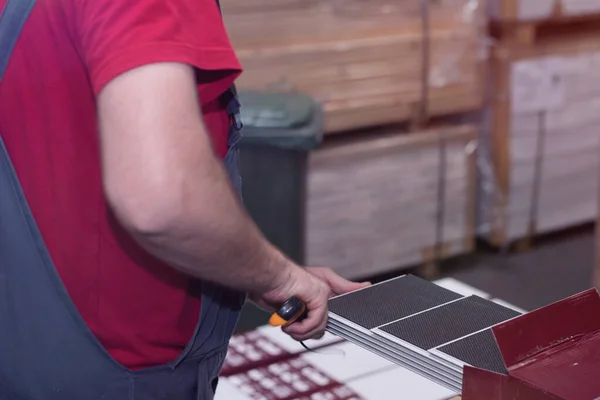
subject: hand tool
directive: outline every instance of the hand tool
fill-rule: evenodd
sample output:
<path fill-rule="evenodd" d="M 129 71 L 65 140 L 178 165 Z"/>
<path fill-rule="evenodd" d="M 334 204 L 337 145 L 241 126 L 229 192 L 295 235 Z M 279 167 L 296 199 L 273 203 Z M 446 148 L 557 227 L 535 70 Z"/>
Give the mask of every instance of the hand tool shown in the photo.
<path fill-rule="evenodd" d="M 287 326 L 296 322 L 300 322 L 306 318 L 308 314 L 308 310 L 306 304 L 296 297 L 291 297 L 281 306 L 279 310 L 271 315 L 269 322 L 270 325 L 275 326 Z M 319 352 L 307 346 L 303 341 L 299 341 L 302 347 L 311 352 Z M 340 349 L 337 349 L 341 355 L 345 355 L 344 351 Z"/>
<path fill-rule="evenodd" d="M 282 305 L 278 311 L 272 314 L 269 320 L 269 324 L 273 326 L 287 326 L 296 322 L 300 322 L 307 317 L 307 309 L 306 304 L 296 297 L 291 297 Z"/>

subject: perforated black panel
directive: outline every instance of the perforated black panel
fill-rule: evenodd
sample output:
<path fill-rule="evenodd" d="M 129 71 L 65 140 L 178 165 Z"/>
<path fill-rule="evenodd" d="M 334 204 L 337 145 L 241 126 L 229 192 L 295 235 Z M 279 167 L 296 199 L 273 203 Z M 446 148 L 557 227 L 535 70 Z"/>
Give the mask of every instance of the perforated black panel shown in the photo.
<path fill-rule="evenodd" d="M 338 315 L 365 328 L 370 329 L 411 315 L 462 297 L 460 294 L 453 292 L 420 278 L 410 275 L 388 281 L 347 295 L 329 300 L 329 311 Z"/>
<path fill-rule="evenodd" d="M 495 339 L 491 330 L 486 330 L 476 334 L 444 346 L 438 349 L 440 351 L 466 363 L 475 367 L 495 372 L 506 374 L 508 373 L 506 369 Z"/>
<path fill-rule="evenodd" d="M 380 328 L 384 331 L 424 350 L 428 350 L 484 329 L 517 316 L 518 312 L 477 296 L 472 296 L 442 306 Z"/>

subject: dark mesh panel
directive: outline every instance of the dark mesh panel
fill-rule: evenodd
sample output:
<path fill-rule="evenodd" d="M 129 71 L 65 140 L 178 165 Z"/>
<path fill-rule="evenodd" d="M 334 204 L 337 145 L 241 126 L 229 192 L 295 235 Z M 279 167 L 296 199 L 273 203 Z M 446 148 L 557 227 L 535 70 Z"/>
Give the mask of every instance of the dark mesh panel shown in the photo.
<path fill-rule="evenodd" d="M 424 350 L 428 350 L 473 333 L 520 315 L 518 312 L 477 296 L 471 296 L 452 303 L 442 306 L 380 328 L 384 331 Z"/>
<path fill-rule="evenodd" d="M 361 290 L 329 300 L 329 311 L 365 328 L 370 329 L 411 315 L 462 297 L 461 295 L 441 287 L 433 283 L 411 275 L 402 277 L 385 282 L 366 289 Z"/>
<path fill-rule="evenodd" d="M 498 373 L 508 374 L 493 334 L 489 329 L 476 334 L 444 346 L 438 349 L 440 351 L 466 363 L 475 367 Z"/>

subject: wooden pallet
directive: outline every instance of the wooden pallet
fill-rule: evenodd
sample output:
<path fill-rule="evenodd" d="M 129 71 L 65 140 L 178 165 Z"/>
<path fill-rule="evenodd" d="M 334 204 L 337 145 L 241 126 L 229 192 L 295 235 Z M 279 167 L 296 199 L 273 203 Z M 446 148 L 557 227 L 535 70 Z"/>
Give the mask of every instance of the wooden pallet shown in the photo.
<path fill-rule="evenodd" d="M 331 138 L 324 147 L 311 155 L 308 182 L 306 260 L 309 265 L 327 265 L 349 279 L 378 275 L 404 267 L 408 267 L 471 252 L 474 242 L 475 161 L 473 151 L 475 146 L 476 128 L 470 124 L 430 129 L 413 134 L 404 134 L 393 129 L 378 135 L 355 138 L 343 137 Z"/>
<path fill-rule="evenodd" d="M 287 0 L 269 4 L 262 0 L 222 0 L 224 20 L 245 72 L 237 82 L 239 88 L 277 92 L 301 91 L 310 94 L 322 103 L 326 114 L 325 133 L 344 133 L 352 130 L 405 121 L 420 120 L 429 116 L 450 115 L 479 109 L 482 104 L 482 85 L 484 61 L 481 38 L 485 27 L 484 12 L 478 1 L 462 0 L 447 2 L 431 2 L 427 13 L 422 12 L 419 2 L 390 2 L 386 0 L 375 0 L 370 2 L 329 0 L 323 2 Z"/>
<path fill-rule="evenodd" d="M 500 41 L 505 45 L 522 46 L 529 47 L 542 45 L 545 42 L 552 42 L 558 39 L 580 35 L 585 35 L 600 34 L 600 14 L 577 17 L 537 21 L 517 22 L 494 22 L 490 23 L 490 33 L 495 39 Z"/>
<path fill-rule="evenodd" d="M 479 188 L 479 233 L 496 247 L 505 247 L 515 243 L 522 248 L 527 248 L 534 236 L 562 230 L 594 220 L 596 216 L 599 159 L 600 111 L 600 43 L 595 35 L 582 34 L 575 37 L 562 37 L 546 41 L 535 46 L 517 46 L 501 43 L 494 48 L 492 56 L 492 77 L 491 122 L 489 135 L 481 138 L 479 154 L 483 180 Z"/>
<path fill-rule="evenodd" d="M 596 0 L 489 0 L 490 16 L 492 20 L 504 23 L 525 22 L 554 21 L 561 21 L 591 16 L 600 15 L 600 3 Z"/>

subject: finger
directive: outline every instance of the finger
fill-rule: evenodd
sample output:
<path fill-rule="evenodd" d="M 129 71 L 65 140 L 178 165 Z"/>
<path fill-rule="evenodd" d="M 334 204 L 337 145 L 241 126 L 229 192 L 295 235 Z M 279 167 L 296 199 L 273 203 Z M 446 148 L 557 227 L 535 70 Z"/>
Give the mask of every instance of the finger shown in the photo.
<path fill-rule="evenodd" d="M 304 333 L 288 333 L 290 337 L 297 341 L 318 340 L 324 337 L 325 332 L 324 328 L 322 329 L 317 329 Z"/>
<path fill-rule="evenodd" d="M 315 340 L 319 340 L 321 339 L 325 336 L 325 332 L 321 332 L 323 333 L 316 335 L 318 336 L 311 338 Z"/>
<path fill-rule="evenodd" d="M 305 320 L 301 323 L 294 323 L 290 325 L 283 327 L 284 332 L 290 335 L 306 335 L 315 336 L 323 333 L 326 327 L 326 320 L 323 319 L 322 321 L 319 321 L 315 324 L 307 324 Z"/>
<path fill-rule="evenodd" d="M 322 324 L 321 324 L 314 330 L 306 334 L 303 340 L 307 340 L 312 339 L 317 340 L 323 337 L 325 333 L 327 324 L 327 320 L 323 320 Z"/>
<path fill-rule="evenodd" d="M 300 336 L 296 335 L 290 335 L 290 337 L 296 341 L 301 342 L 305 342 L 311 340 L 320 340 L 325 335 L 323 334 L 318 334 L 312 335 L 309 334 Z"/>
<path fill-rule="evenodd" d="M 300 323 L 296 322 L 288 326 L 283 327 L 283 331 L 287 334 L 295 338 L 301 338 L 301 340 L 306 340 L 313 337 L 317 336 L 322 333 L 322 330 L 324 330 L 324 324 L 320 321 L 310 321 L 306 320 Z"/>
<path fill-rule="evenodd" d="M 292 324 L 283 328 L 284 332 L 296 340 L 305 340 L 322 337 L 325 331 L 327 323 L 327 318 L 326 307 L 322 307 L 319 309 L 314 309 L 309 313 L 309 317 L 305 320 L 301 322 Z"/>
<path fill-rule="evenodd" d="M 336 295 L 344 294 L 353 291 L 358 290 L 371 285 L 371 282 L 353 282 L 346 279 L 337 274 L 330 269 L 325 268 L 322 272 L 322 278 L 326 281 L 330 288 L 332 292 Z"/>

